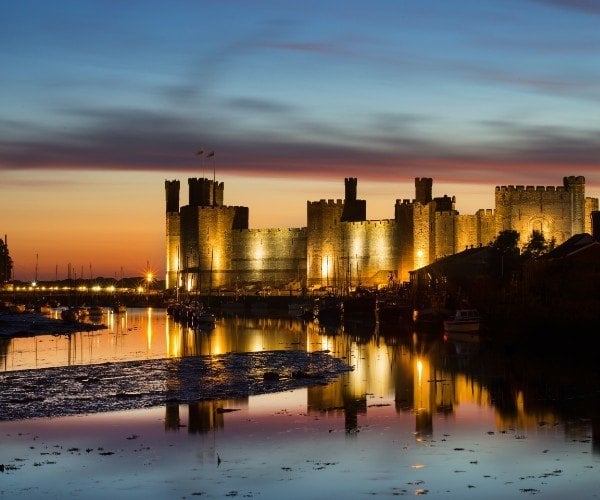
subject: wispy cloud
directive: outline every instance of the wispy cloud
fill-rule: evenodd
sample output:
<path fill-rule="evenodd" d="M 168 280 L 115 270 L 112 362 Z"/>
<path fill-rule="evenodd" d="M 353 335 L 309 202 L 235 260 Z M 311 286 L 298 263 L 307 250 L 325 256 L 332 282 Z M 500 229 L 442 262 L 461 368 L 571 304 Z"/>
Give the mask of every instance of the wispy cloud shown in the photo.
<path fill-rule="evenodd" d="M 586 13 L 596 14 L 600 14 L 600 3 L 596 0 L 535 0 L 540 3 L 556 6 L 565 9 L 585 12 Z"/>
<path fill-rule="evenodd" d="M 362 138 L 343 129 L 328 132 L 326 141 L 313 137 L 304 140 L 302 133 L 297 137 L 242 131 L 236 135 L 221 133 L 236 129 L 229 122 L 193 121 L 173 115 L 136 111 L 80 110 L 81 114 L 88 117 L 88 123 L 77 130 L 49 134 L 43 139 L 0 141 L 0 170 L 11 171 L 22 169 L 113 170 L 198 172 L 200 165 L 194 154 L 198 147 L 208 145 L 217 152 L 217 164 L 220 171 L 250 175 L 335 178 L 351 175 L 366 179 L 409 178 L 420 175 L 433 175 L 439 180 L 471 182 L 554 182 L 566 174 L 583 174 L 600 185 L 600 130 L 576 130 L 568 128 L 522 126 L 500 121 L 487 122 L 482 125 L 493 129 L 496 138 L 493 143 L 471 142 L 453 143 L 426 136 L 410 127 L 408 118 L 404 117 L 405 126 L 392 129 L 377 129 Z M 395 121 L 393 115 L 382 119 Z M 413 116 L 416 123 L 421 119 Z"/>

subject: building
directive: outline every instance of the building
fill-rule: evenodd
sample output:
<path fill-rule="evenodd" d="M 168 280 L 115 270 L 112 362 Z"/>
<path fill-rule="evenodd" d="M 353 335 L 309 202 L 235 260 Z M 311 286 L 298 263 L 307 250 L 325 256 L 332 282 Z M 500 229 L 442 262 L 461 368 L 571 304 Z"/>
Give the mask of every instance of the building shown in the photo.
<path fill-rule="evenodd" d="M 575 234 L 591 231 L 591 212 L 598 209 L 598 198 L 585 198 L 585 178 L 579 177 L 564 177 L 563 186 L 497 186 L 495 192 L 495 209 L 481 209 L 474 214 L 460 215 L 455 208 L 455 196 L 432 197 L 432 178 L 415 178 L 415 199 L 396 199 L 394 219 L 366 220 L 366 201 L 357 198 L 357 178 L 345 178 L 345 199 L 307 201 L 307 225 L 301 228 L 249 229 L 249 207 L 224 205 L 224 184 L 204 178 L 188 178 L 189 203 L 179 207 L 180 184 L 178 180 L 165 181 L 166 201 L 166 287 L 173 290 L 178 285 L 190 291 L 205 292 L 222 288 L 233 289 L 250 284 L 298 289 L 302 286 L 330 286 L 383 285 L 408 279 L 410 271 L 466 249 L 487 245 L 503 230 L 512 229 L 519 231 L 521 245 L 527 241 L 533 230 L 540 230 L 548 240 L 554 238 L 559 245 Z"/>

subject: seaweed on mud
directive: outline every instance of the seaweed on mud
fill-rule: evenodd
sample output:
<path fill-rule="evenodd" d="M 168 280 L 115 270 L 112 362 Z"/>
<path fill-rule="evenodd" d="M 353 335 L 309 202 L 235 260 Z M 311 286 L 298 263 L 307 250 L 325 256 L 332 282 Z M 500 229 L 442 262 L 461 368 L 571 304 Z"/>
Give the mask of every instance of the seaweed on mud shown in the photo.
<path fill-rule="evenodd" d="M 0 385 L 4 388 L 0 394 L 0 420 L 10 420 L 40 417 L 50 417 L 140 408 L 155 406 L 168 402 L 185 403 L 202 400 L 244 397 L 251 395 L 284 391 L 296 388 L 327 383 L 333 380 L 341 373 L 350 369 L 344 362 L 324 353 L 308 353 L 300 351 L 265 351 L 265 352 L 110 363 L 7 372 L 0 374 Z M 308 377 L 293 376 L 299 372 L 312 375 Z M 264 375 L 276 373 L 278 377 Z"/>

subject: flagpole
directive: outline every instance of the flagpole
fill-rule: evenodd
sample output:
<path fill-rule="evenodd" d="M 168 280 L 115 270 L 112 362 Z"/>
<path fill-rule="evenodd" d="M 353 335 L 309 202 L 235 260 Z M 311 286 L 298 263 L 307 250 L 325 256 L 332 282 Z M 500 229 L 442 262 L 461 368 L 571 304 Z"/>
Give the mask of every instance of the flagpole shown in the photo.
<path fill-rule="evenodd" d="M 200 156 L 202 169 L 202 178 L 206 177 L 205 176 L 204 165 L 204 159 L 203 154 L 204 156 L 204 151 L 205 150 L 201 149 L 196 152 L 196 156 Z"/>

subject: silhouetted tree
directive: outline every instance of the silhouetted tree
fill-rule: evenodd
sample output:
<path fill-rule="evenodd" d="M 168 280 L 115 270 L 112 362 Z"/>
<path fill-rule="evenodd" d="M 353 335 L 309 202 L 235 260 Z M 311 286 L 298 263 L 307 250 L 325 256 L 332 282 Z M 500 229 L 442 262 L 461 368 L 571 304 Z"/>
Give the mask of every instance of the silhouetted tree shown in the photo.
<path fill-rule="evenodd" d="M 548 243 L 545 238 L 543 233 L 537 230 L 533 230 L 526 245 L 524 246 L 523 251 L 523 257 L 527 259 L 535 259 L 548 252 Z"/>
<path fill-rule="evenodd" d="M 498 235 L 494 241 L 492 242 L 490 246 L 501 254 L 514 256 L 518 254 L 518 247 L 519 233 L 514 230 L 502 230 Z"/>
<path fill-rule="evenodd" d="M 13 262 L 9 254 L 8 248 L 5 242 L 0 238 L 0 283 L 4 283 L 10 280 L 13 266 Z"/>
<path fill-rule="evenodd" d="M 500 232 L 494 241 L 490 245 L 491 248 L 496 251 L 498 258 L 492 265 L 491 272 L 494 274 L 498 273 L 501 277 L 506 278 L 510 277 L 515 269 L 517 268 L 519 252 L 518 246 L 519 234 L 516 230 L 505 230 Z"/>

